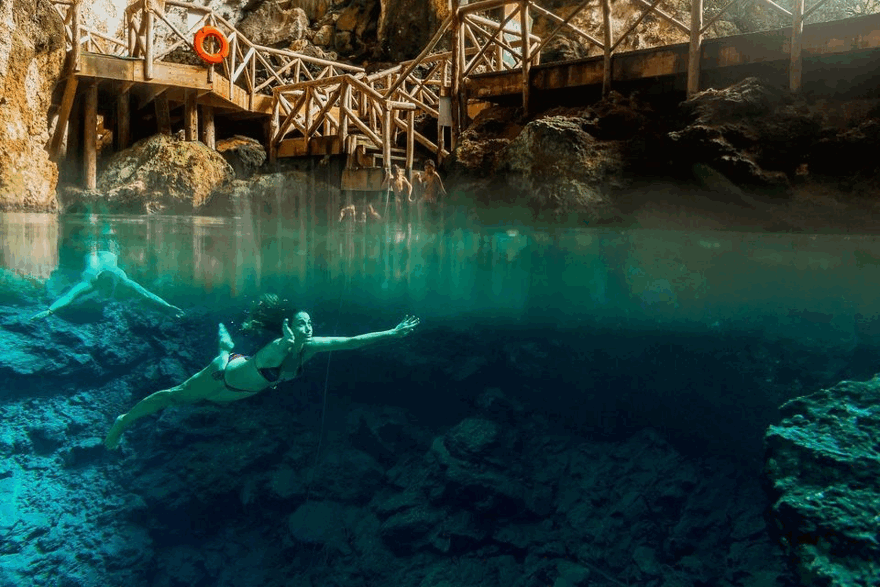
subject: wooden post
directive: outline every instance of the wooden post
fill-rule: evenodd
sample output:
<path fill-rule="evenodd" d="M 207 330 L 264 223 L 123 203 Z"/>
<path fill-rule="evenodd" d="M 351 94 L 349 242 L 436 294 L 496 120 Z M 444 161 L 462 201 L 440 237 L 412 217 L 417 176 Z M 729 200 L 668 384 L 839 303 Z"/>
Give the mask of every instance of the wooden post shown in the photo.
<path fill-rule="evenodd" d="M 117 150 L 123 150 L 128 148 L 131 139 L 130 132 L 130 94 L 127 90 L 120 93 L 117 97 Z"/>
<path fill-rule="evenodd" d="M 340 96 L 340 103 L 339 116 L 340 116 L 338 133 L 339 131 L 340 144 L 344 150 L 348 137 L 349 130 L 348 125 L 348 117 L 346 113 L 351 108 L 351 87 L 347 82 L 343 82 L 343 87 Z"/>
<path fill-rule="evenodd" d="M 49 148 L 49 152 L 51 160 L 57 160 L 60 154 L 61 146 L 68 124 L 68 122 L 76 94 L 76 89 L 78 85 L 78 78 L 71 74 L 67 79 L 63 96 L 54 131 Z"/>
<path fill-rule="evenodd" d="M 81 92 L 80 95 L 74 102 L 69 119 L 66 144 L 65 148 L 64 169 L 69 176 L 68 180 L 70 183 L 81 184 L 82 170 L 82 149 L 83 107 L 84 97 Z"/>
<path fill-rule="evenodd" d="M 85 188 L 91 190 L 96 189 L 97 158 L 97 116 L 98 94 L 98 86 L 96 81 L 92 81 L 88 83 L 85 94 L 84 133 L 84 159 L 83 164 Z"/>
<path fill-rule="evenodd" d="M 186 90 L 185 97 L 185 110 L 184 121 L 185 141 L 192 142 L 198 140 L 198 119 L 197 94 L 195 90 Z"/>
<path fill-rule="evenodd" d="M 280 97 L 277 92 L 273 92 L 273 107 L 270 119 L 268 154 L 268 159 L 270 164 L 274 164 L 277 159 L 277 138 L 276 136 L 279 130 L 280 120 Z"/>
<path fill-rule="evenodd" d="M 72 43 L 71 58 L 72 66 L 72 70 L 77 73 L 80 69 L 80 59 L 81 49 L 80 45 L 81 31 L 81 6 L 82 0 L 76 0 L 71 7 L 73 13 L 71 21 Z"/>
<path fill-rule="evenodd" d="M 406 176 L 411 179 L 412 173 L 414 154 L 414 136 L 415 132 L 414 128 L 415 122 L 415 110 L 409 110 L 407 113 L 407 135 L 406 158 Z"/>
<path fill-rule="evenodd" d="M 529 39 L 530 35 L 528 13 L 528 0 L 521 0 L 520 5 L 520 26 L 522 38 L 521 50 L 522 58 L 522 77 L 523 109 L 524 113 L 528 115 L 529 109 L 530 81 L 530 43 Z M 607 3 L 609 0 L 603 0 Z"/>
<path fill-rule="evenodd" d="M 691 97 L 700 91 L 700 67 L 702 40 L 702 10 L 703 4 L 702 0 L 691 0 L 690 44 L 689 51 L 688 67 L 687 90 L 687 96 Z"/>
<path fill-rule="evenodd" d="M 392 130 L 392 120 L 393 112 L 390 106 L 386 103 L 383 113 L 383 129 L 382 133 L 383 145 L 383 168 L 390 173 L 391 165 L 391 152 Z"/>
<path fill-rule="evenodd" d="M 460 115 L 461 111 L 460 96 L 462 80 L 461 79 L 462 70 L 461 55 L 461 24 L 460 17 L 458 12 L 460 0 L 450 0 L 450 8 L 452 12 L 451 33 L 452 31 L 451 54 L 451 104 L 452 116 L 451 145 L 452 149 L 456 148 L 458 135 L 460 131 Z"/>
<path fill-rule="evenodd" d="M 790 64 L 790 88 L 792 92 L 800 92 L 802 83 L 802 40 L 803 24 L 804 0 L 795 0 L 793 8 L 793 23 L 791 39 Z"/>
<path fill-rule="evenodd" d="M 146 8 L 146 3 L 144 10 L 145 27 L 146 47 L 144 59 L 144 75 L 145 79 L 149 80 L 153 78 L 153 62 L 154 54 L 153 33 L 154 15 L 152 11 Z"/>
<path fill-rule="evenodd" d="M 603 22 L 603 51 L 604 55 L 603 64 L 603 86 L 602 90 L 603 96 L 608 94 L 611 89 L 612 67 L 611 61 L 612 51 L 612 32 L 610 4 L 610 0 L 602 0 Z"/>
<path fill-rule="evenodd" d="M 168 99 L 166 94 L 162 93 L 156 97 L 154 101 L 157 121 L 157 129 L 160 134 L 171 135 L 171 125 Z"/>
<path fill-rule="evenodd" d="M 202 105 L 202 121 L 203 125 L 202 142 L 208 147 L 212 149 L 216 149 L 216 133 L 213 107 L 209 105 Z M 270 132 L 270 142 L 272 137 Z"/>

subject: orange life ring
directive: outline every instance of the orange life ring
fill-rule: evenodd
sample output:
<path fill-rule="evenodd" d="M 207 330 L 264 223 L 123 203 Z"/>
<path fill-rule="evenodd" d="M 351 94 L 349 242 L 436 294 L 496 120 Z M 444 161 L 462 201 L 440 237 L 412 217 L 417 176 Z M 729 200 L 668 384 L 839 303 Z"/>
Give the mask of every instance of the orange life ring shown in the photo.
<path fill-rule="evenodd" d="M 229 55 L 229 45 L 228 41 L 221 31 L 214 27 L 208 26 L 204 26 L 196 32 L 193 43 L 194 49 L 198 56 L 206 62 L 212 64 L 219 64 Z M 219 48 L 217 52 L 213 53 L 208 53 L 204 47 L 205 41 L 208 37 L 212 37 L 216 39 L 219 44 Z"/>

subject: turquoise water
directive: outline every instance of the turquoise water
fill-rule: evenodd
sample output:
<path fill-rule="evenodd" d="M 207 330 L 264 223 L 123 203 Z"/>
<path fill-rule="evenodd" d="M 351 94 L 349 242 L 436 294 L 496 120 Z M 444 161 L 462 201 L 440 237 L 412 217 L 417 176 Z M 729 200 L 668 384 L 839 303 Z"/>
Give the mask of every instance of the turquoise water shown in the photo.
<path fill-rule="evenodd" d="M 129 585 L 543 585 L 596 568 L 619 584 L 656 584 L 675 575 L 680 583 L 752 585 L 762 573 L 786 575 L 775 547 L 763 530 L 760 472 L 763 434 L 785 400 L 846 379 L 870 379 L 880 344 L 880 245 L 875 237 L 600 229 L 558 230 L 517 225 L 482 226 L 455 214 L 424 223 L 327 223 L 254 215 L 244 218 L 126 217 L 7 214 L 0 216 L 0 336 L 6 351 L 0 359 L 2 430 L 0 437 L 0 527 L 11 545 L 0 553 L 0 584 Z M 120 453 L 106 452 L 100 440 L 115 416 L 154 391 L 175 385 L 207 364 L 216 353 L 216 324 L 225 321 L 243 353 L 260 343 L 237 330 L 254 298 L 270 291 L 311 313 L 316 336 L 349 335 L 391 328 L 407 313 L 423 322 L 405 341 L 315 358 L 300 379 L 229 406 L 182 406 L 145 419 L 126 432 Z M 82 301 L 37 324 L 27 320 L 73 286 L 91 249 L 110 250 L 131 278 L 187 313 L 179 320 L 130 299 Z M 699 573 L 687 557 L 705 561 Z"/>
<path fill-rule="evenodd" d="M 304 308 L 359 308 L 384 314 L 414 313 L 429 319 L 574 328 L 598 323 L 622 328 L 721 329 L 760 328 L 770 333 L 825 324 L 824 335 L 856 336 L 857 321 L 869 321 L 880 312 L 874 284 L 880 282 L 880 244 L 876 237 L 659 231 L 558 230 L 508 226 L 483 227 L 447 218 L 444 224 L 338 224 L 330 227 L 275 218 L 141 217 L 60 217 L 36 214 L 6 214 L 0 217 L 0 267 L 42 282 L 59 275 L 69 278 L 82 270 L 84 253 L 94 247 L 118 253 L 120 266 L 134 279 L 182 308 L 243 307 L 262 292 L 278 292 Z"/>

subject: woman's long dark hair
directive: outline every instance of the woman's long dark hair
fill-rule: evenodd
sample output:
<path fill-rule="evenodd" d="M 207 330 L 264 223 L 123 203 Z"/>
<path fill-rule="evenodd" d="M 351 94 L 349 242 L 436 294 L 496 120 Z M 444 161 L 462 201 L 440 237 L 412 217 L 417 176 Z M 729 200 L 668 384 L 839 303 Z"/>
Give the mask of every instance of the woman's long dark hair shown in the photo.
<path fill-rule="evenodd" d="M 281 333 L 282 325 L 285 318 L 292 318 L 296 311 L 287 299 L 281 299 L 277 294 L 263 294 L 253 303 L 242 326 L 242 331 L 253 332 L 267 331 L 277 334 Z"/>

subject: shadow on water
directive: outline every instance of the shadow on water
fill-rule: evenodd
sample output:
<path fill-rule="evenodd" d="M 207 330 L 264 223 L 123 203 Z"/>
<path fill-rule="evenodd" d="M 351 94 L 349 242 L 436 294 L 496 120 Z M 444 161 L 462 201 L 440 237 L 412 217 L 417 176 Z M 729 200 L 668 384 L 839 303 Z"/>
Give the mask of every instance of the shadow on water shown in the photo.
<path fill-rule="evenodd" d="M 237 218 L 74 216 L 7 214 L 0 217 L 0 267 L 47 284 L 47 299 L 76 280 L 85 253 L 94 248 L 118 251 L 120 266 L 135 280 L 189 312 L 197 310 L 232 323 L 259 293 L 277 292 L 314 315 L 316 335 L 347 334 L 387 328 L 408 313 L 422 317 L 421 336 L 410 338 L 398 364 L 377 364 L 373 356 L 353 353 L 332 377 L 341 394 L 367 380 L 357 399 L 400 404 L 427 419 L 455 421 L 470 409 L 474 395 L 488 388 L 499 388 L 557 416 L 560 426 L 603 437 L 623 436 L 645 426 L 657 427 L 684 446 L 716 438 L 715 450 L 758 454 L 762 432 L 783 400 L 846 379 L 872 376 L 874 350 L 880 346 L 880 303 L 873 291 L 880 278 L 880 246 L 875 237 L 852 235 L 810 235 L 586 229 L 539 229 L 520 226 L 479 226 L 461 209 L 403 219 L 337 221 L 335 205 L 327 205 L 327 218 L 314 203 L 302 202 L 295 207 L 247 210 Z M 420 389 L 419 395 L 400 383 L 401 368 Z"/>

